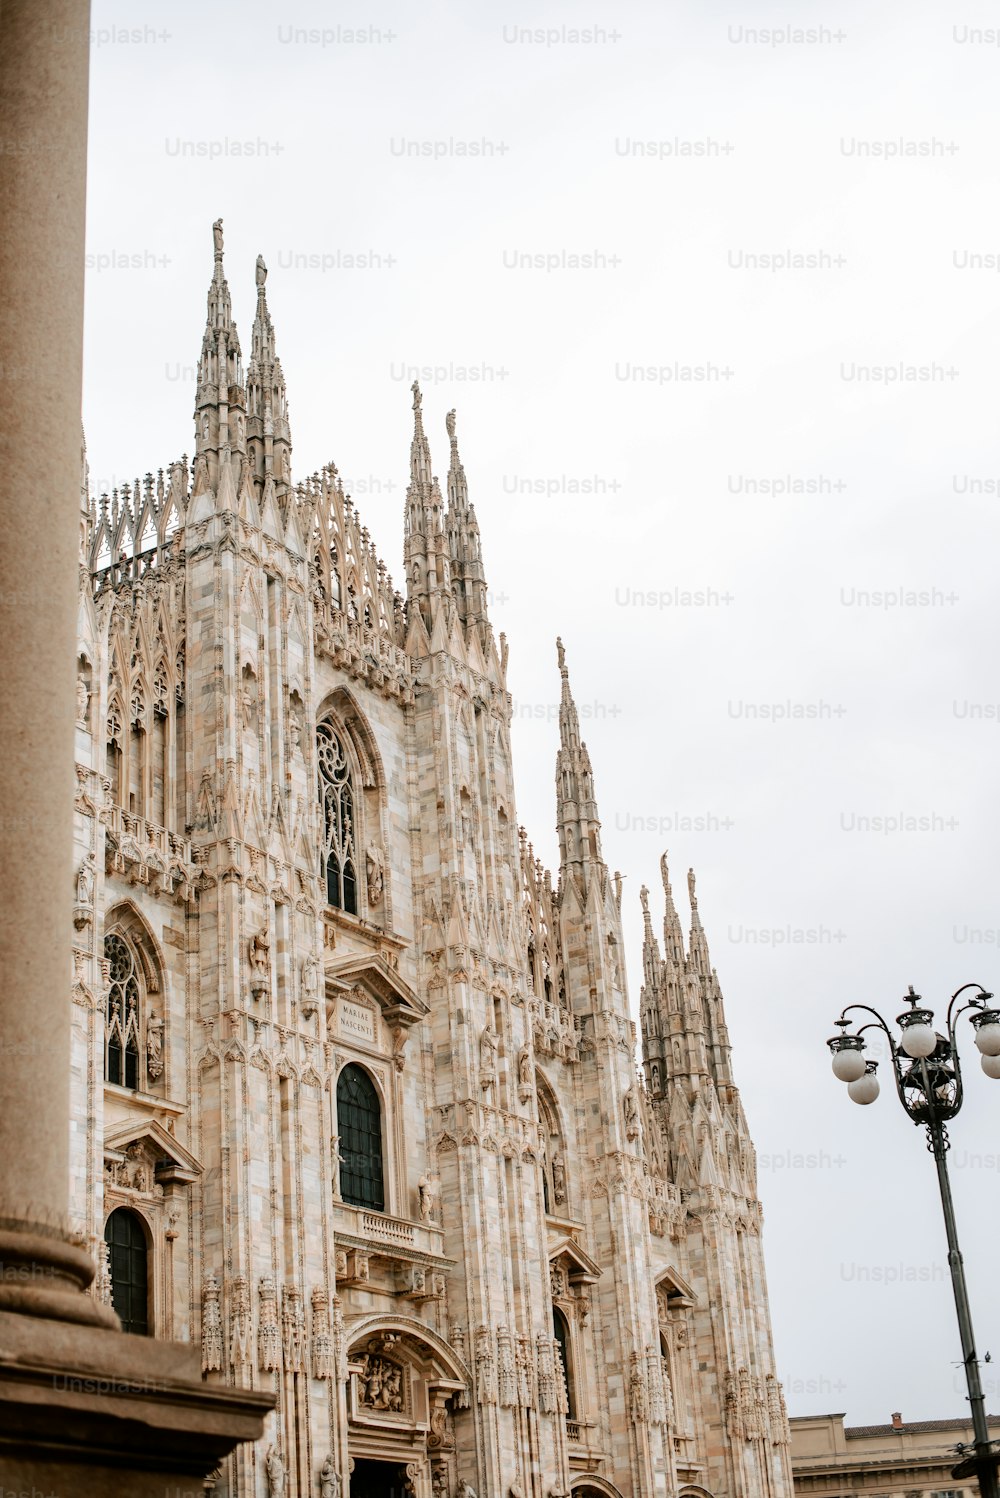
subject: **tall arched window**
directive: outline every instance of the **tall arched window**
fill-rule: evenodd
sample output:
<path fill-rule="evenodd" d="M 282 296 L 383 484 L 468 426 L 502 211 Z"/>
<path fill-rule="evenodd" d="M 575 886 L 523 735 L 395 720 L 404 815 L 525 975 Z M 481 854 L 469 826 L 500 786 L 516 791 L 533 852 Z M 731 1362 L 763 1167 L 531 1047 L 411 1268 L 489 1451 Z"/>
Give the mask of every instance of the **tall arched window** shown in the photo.
<path fill-rule="evenodd" d="M 107 1081 L 135 1090 L 140 1090 L 142 1077 L 141 1052 L 142 987 L 140 970 L 133 950 L 121 936 L 112 933 L 105 938 L 104 954 L 109 963 L 110 975 L 105 1033 L 105 1077 Z"/>
<path fill-rule="evenodd" d="M 319 725 L 317 736 L 319 775 L 319 792 L 323 814 L 323 839 L 321 861 L 321 876 L 325 879 L 328 904 L 352 914 L 358 914 L 355 805 L 349 762 L 342 743 L 328 720 Z"/>
<path fill-rule="evenodd" d="M 105 1240 L 108 1246 L 113 1308 L 121 1320 L 123 1332 L 141 1335 L 150 1335 L 147 1239 L 142 1223 L 137 1214 L 126 1208 L 118 1208 L 110 1214 L 105 1227 Z"/>
<path fill-rule="evenodd" d="M 575 1402 L 570 1351 L 569 1332 L 565 1316 L 558 1307 L 553 1307 L 553 1323 L 554 1335 L 561 1359 L 566 1388 L 568 1409 L 567 1410 L 568 1418 L 575 1419 Z"/>
<path fill-rule="evenodd" d="M 345 1067 L 340 1074 L 337 1085 L 337 1117 L 341 1160 L 340 1171 L 340 1192 L 345 1203 L 383 1212 L 385 1204 L 383 1176 L 381 1108 L 375 1086 L 363 1068 L 353 1064 Z"/>

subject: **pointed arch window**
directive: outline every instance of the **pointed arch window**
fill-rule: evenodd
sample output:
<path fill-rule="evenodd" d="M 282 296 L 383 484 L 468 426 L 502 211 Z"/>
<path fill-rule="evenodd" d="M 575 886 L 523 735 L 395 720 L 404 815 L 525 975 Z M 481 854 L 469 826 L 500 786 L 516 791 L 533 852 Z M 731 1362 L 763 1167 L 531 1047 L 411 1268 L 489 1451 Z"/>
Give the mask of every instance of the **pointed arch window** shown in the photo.
<path fill-rule="evenodd" d="M 340 1189 L 343 1200 L 349 1204 L 381 1212 L 385 1206 L 382 1146 L 382 1123 L 380 1102 L 374 1084 L 362 1067 L 352 1064 L 341 1070 L 337 1085 L 337 1122 L 341 1160 L 340 1169 Z"/>
<path fill-rule="evenodd" d="M 126 1208 L 118 1208 L 110 1214 L 105 1227 L 105 1241 L 107 1245 L 113 1307 L 120 1319 L 123 1332 L 139 1335 L 150 1335 L 149 1302 L 148 1250 L 146 1235 L 142 1222 L 136 1213 Z"/>
<path fill-rule="evenodd" d="M 317 733 L 319 792 L 323 817 L 323 839 L 321 855 L 321 875 L 325 880 L 328 904 L 352 914 L 358 914 L 358 893 L 355 802 L 349 761 L 342 742 L 330 722 L 320 723 Z"/>
<path fill-rule="evenodd" d="M 105 937 L 104 954 L 109 964 L 110 985 L 108 993 L 105 1035 L 105 1077 L 107 1081 L 136 1091 L 141 1086 L 140 1043 L 142 1008 L 141 973 L 134 951 L 120 935 L 112 934 Z"/>

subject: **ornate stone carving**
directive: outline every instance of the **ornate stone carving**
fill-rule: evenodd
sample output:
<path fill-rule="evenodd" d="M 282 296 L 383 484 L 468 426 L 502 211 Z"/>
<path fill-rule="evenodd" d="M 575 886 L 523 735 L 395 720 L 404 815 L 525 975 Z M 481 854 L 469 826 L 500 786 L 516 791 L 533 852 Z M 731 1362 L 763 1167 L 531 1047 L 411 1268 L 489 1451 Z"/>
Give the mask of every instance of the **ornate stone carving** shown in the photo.
<path fill-rule="evenodd" d="M 233 1282 L 231 1305 L 230 1312 L 232 1325 L 230 1343 L 230 1363 L 237 1375 L 249 1368 L 251 1361 L 252 1331 L 248 1280 L 240 1273 Z"/>
<path fill-rule="evenodd" d="M 557 1151 L 553 1156 L 552 1163 L 552 1174 L 553 1200 L 555 1205 L 564 1205 L 566 1198 L 566 1183 L 565 1168 L 561 1153 Z"/>
<path fill-rule="evenodd" d="M 333 1379 L 335 1370 L 334 1340 L 331 1329 L 328 1300 L 324 1287 L 316 1286 L 311 1293 L 312 1317 L 312 1370 L 314 1378 L 322 1380 Z"/>
<path fill-rule="evenodd" d="M 223 1349 L 219 1282 L 213 1272 L 209 1271 L 204 1281 L 202 1293 L 202 1372 L 221 1370 Z"/>
<path fill-rule="evenodd" d="M 304 1372 L 305 1344 L 305 1326 L 301 1295 L 296 1285 L 287 1284 L 284 1288 L 282 1299 L 282 1335 L 285 1370 L 292 1372 Z"/>
<path fill-rule="evenodd" d="M 648 1393 L 641 1355 L 634 1350 L 630 1355 L 629 1388 L 630 1413 L 634 1422 L 638 1424 L 646 1421 L 649 1416 L 649 1408 Z"/>
<path fill-rule="evenodd" d="M 547 1414 L 555 1413 L 557 1405 L 551 1340 L 542 1333 L 538 1333 L 536 1339 L 536 1354 L 538 1401 L 540 1412 Z"/>
<path fill-rule="evenodd" d="M 332 1455 L 328 1455 L 324 1462 L 319 1475 L 320 1485 L 320 1498 L 339 1498 L 341 1487 L 340 1477 L 334 1465 Z"/>
<path fill-rule="evenodd" d="M 497 1329 L 498 1396 L 501 1407 L 508 1408 L 515 1407 L 518 1402 L 517 1379 L 514 1352 L 510 1332 L 506 1327 L 502 1326 Z"/>
<path fill-rule="evenodd" d="M 164 1020 L 153 1011 L 147 1021 L 146 1049 L 147 1055 L 147 1075 L 150 1081 L 156 1082 L 163 1073 L 163 1060 L 162 1045 Z"/>
<path fill-rule="evenodd" d="M 479 1404 L 496 1404 L 496 1383 L 494 1357 L 490 1332 L 488 1326 L 482 1325 L 477 1329 L 475 1354 L 477 1399 Z"/>
<path fill-rule="evenodd" d="M 275 1371 L 280 1368 L 281 1361 L 280 1337 L 277 1316 L 277 1295 L 274 1279 L 270 1276 L 263 1276 L 259 1283 L 258 1356 L 259 1367 L 266 1371 Z"/>
<path fill-rule="evenodd" d="M 363 1408 L 392 1413 L 402 1413 L 404 1407 L 403 1370 L 398 1364 L 379 1354 L 368 1353 L 363 1361 L 358 1378 L 358 1393 L 359 1403 Z"/>
<path fill-rule="evenodd" d="M 534 1070 L 530 1048 L 526 1046 L 519 1051 L 517 1064 L 519 1100 L 523 1103 L 527 1102 L 533 1094 L 534 1088 Z"/>

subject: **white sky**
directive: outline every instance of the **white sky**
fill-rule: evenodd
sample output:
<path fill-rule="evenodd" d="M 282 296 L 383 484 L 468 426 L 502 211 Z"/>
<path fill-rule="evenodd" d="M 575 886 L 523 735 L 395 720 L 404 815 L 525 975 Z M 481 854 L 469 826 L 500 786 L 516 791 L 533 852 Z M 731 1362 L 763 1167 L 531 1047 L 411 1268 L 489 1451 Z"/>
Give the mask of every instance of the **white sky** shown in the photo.
<path fill-rule="evenodd" d="M 669 847 L 677 896 L 690 863 L 727 1003 L 737 1073 L 758 1149 L 777 1360 L 792 1414 L 846 1410 L 849 1423 L 958 1416 L 967 1409 L 932 1160 L 885 1078 L 880 1103 L 859 1110 L 832 1077 L 824 1042 L 843 1003 L 865 999 L 894 1017 L 910 981 L 933 1005 L 970 978 L 1000 988 L 996 848 L 1000 820 L 996 565 L 1000 478 L 995 428 L 1000 272 L 967 267 L 966 255 L 1000 256 L 995 160 L 1000 47 L 965 38 L 999 24 L 995 6 L 969 4 L 707 5 L 414 5 L 116 4 L 95 0 L 84 419 L 97 492 L 188 452 L 214 217 L 225 218 L 226 265 L 245 357 L 249 352 L 256 254 L 261 251 L 290 402 L 296 476 L 336 460 L 399 586 L 413 366 L 456 366 L 451 378 L 422 378 L 436 472 L 447 470 L 444 415 L 452 405 L 483 540 L 494 627 L 509 635 L 519 816 L 545 860 L 554 863 L 555 635 L 562 634 L 595 770 L 607 863 L 624 871 L 633 1010 L 638 1000 L 642 881 L 659 912 L 658 854 Z M 965 1035 L 967 1103 L 952 1129 L 953 1180 L 979 1341 L 990 1409 L 1000 1410 L 1000 1308 L 995 1293 L 1000 1097 Z M 857 366 L 930 366 L 936 379 L 888 386 L 844 378 Z M 403 142 L 492 142 L 492 155 L 408 158 Z M 752 28 L 824 27 L 824 40 L 770 45 L 739 39 Z M 598 269 L 516 269 L 518 255 L 603 255 Z M 822 704 L 813 721 L 750 721 L 748 704 Z M 748 270 L 740 257 L 788 252 L 819 256 L 820 269 Z M 631 368 L 729 368 L 729 379 L 637 381 Z M 599 28 L 596 42 L 518 42 L 520 28 Z M 745 479 L 821 479 L 818 494 L 746 493 Z M 923 157 L 861 158 L 855 142 L 931 142 Z M 933 602 L 859 607 L 855 591 L 925 590 Z M 930 831 L 861 832 L 858 817 L 929 817 Z M 678 157 L 674 142 L 708 142 L 718 154 Z M 295 42 L 293 32 L 341 27 L 339 39 Z M 343 269 L 344 257 L 369 253 L 376 268 Z"/>

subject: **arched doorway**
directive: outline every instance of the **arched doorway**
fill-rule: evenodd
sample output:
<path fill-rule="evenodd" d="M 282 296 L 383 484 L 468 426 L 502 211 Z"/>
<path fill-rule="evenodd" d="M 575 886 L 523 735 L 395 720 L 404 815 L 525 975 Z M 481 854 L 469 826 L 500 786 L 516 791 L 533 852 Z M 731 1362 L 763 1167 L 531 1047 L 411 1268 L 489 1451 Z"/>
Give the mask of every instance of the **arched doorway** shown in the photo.
<path fill-rule="evenodd" d="M 110 1214 L 105 1227 L 105 1240 L 108 1246 L 112 1299 L 113 1307 L 121 1322 L 123 1332 L 139 1335 L 150 1335 L 148 1256 L 148 1248 L 145 1228 L 138 1214 L 126 1208 L 118 1208 Z"/>

